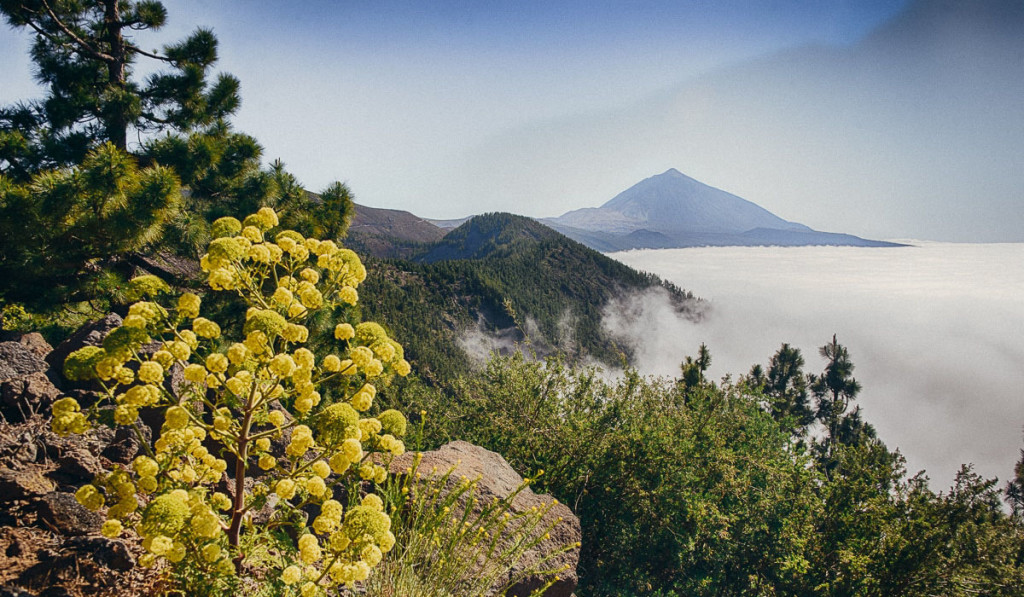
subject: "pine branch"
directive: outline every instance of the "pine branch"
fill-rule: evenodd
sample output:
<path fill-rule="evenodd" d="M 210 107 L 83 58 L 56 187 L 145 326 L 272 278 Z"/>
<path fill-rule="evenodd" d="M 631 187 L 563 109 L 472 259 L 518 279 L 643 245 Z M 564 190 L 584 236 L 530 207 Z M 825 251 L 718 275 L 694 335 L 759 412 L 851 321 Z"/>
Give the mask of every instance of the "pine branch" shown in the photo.
<path fill-rule="evenodd" d="M 164 118 L 157 116 L 155 112 L 143 111 L 142 116 L 147 120 L 159 124 L 168 125 L 172 123 L 171 119 Z"/>
<path fill-rule="evenodd" d="M 72 52 L 77 52 L 76 48 L 71 44 L 60 39 L 43 29 L 30 19 L 27 19 L 26 22 L 36 33 L 46 38 L 58 46 Z"/>
<path fill-rule="evenodd" d="M 105 53 L 100 52 L 91 46 L 60 20 L 46 0 L 42 0 L 42 3 L 45 8 L 47 13 L 59 29 L 73 41 L 75 45 L 79 46 L 79 52 L 98 60 L 105 62 L 111 63 L 115 62 L 115 58 Z M 50 34 L 43 32 L 41 28 L 28 19 L 28 23 L 38 32 L 55 42 L 63 46 L 69 46 L 66 42 L 59 41 Z"/>
<path fill-rule="evenodd" d="M 174 61 L 168 57 L 157 54 L 152 53 L 145 51 L 134 45 L 126 43 L 125 48 L 130 51 L 141 55 L 150 58 L 158 60 L 169 63 L 173 63 Z"/>

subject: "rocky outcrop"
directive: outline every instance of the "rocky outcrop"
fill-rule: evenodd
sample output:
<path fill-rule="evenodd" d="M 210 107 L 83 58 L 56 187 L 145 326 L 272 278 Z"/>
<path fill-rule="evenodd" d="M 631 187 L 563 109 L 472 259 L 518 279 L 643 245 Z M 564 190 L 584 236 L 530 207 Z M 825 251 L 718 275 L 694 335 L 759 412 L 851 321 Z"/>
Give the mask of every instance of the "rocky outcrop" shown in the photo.
<path fill-rule="evenodd" d="M 141 577 L 135 570 L 136 557 L 128 543 L 98 535 L 104 517 L 81 506 L 74 497 L 75 489 L 114 468 L 114 462 L 128 463 L 139 448 L 138 439 L 109 429 L 85 436 L 60 437 L 50 431 L 48 417 L 51 404 L 64 393 L 58 388 L 66 383 L 59 373 L 66 354 L 88 344 L 96 345 L 121 320 L 116 315 L 86 326 L 55 351 L 39 334 L 4 334 L 0 346 L 0 523 L 0 596 L 51 597 L 117 593 L 129 576 Z M 142 590 L 128 591 L 123 594 L 146 594 Z M 82 391 L 67 387 L 69 394 Z"/>
<path fill-rule="evenodd" d="M 74 536 L 94 534 L 98 534 L 105 518 L 101 515 L 91 511 L 79 504 L 74 495 L 68 492 L 51 492 L 35 502 L 40 522 L 63 536 Z"/>
<path fill-rule="evenodd" d="M 24 344 L 18 342 L 6 341 L 0 343 L 0 380 L 10 379 L 44 371 L 48 368 L 47 363 L 34 351 Z"/>
<path fill-rule="evenodd" d="M 0 341 L 0 415 L 9 422 L 23 422 L 33 415 L 45 411 L 60 394 L 60 391 L 53 383 L 48 375 L 49 365 L 44 359 L 48 345 L 38 334 L 28 334 L 19 339 L 25 341 Z"/>
<path fill-rule="evenodd" d="M 55 484 L 36 469 L 18 470 L 5 467 L 0 469 L 0 504 L 21 501 L 30 501 L 48 494 L 54 490 Z"/>
<path fill-rule="evenodd" d="M 122 318 L 114 312 L 102 319 L 88 323 L 62 342 L 51 352 L 46 357 L 46 362 L 59 374 L 62 370 L 64 360 L 73 352 L 87 346 L 100 346 L 104 337 L 112 330 L 122 324 Z"/>
<path fill-rule="evenodd" d="M 523 482 L 523 478 L 513 469 L 501 455 L 464 441 L 457 441 L 447 444 L 436 451 L 424 452 L 418 470 L 422 474 L 443 474 L 452 469 L 448 484 L 453 487 L 461 478 L 474 479 L 479 478 L 475 496 L 479 505 L 489 503 L 495 498 L 503 500 L 512 495 Z M 557 503 L 546 513 L 539 526 L 543 528 L 552 527 L 547 537 L 527 553 L 500 584 L 506 584 L 511 579 L 521 576 L 522 572 L 536 567 L 542 560 L 544 569 L 565 569 L 558 574 L 558 580 L 543 593 L 544 597 L 570 597 L 577 586 L 576 568 L 579 557 L 579 544 L 582 535 L 579 520 L 567 506 Z M 512 501 L 511 514 L 517 514 L 551 503 L 554 499 L 548 495 L 534 493 L 529 487 L 518 493 Z M 511 586 L 506 592 L 506 597 L 525 597 L 548 582 L 546 577 L 526 576 Z M 414 454 L 408 452 L 392 461 L 391 468 L 393 473 L 402 473 L 412 465 Z M 558 552 L 567 544 L 575 547 L 545 560 L 546 556 Z"/>
<path fill-rule="evenodd" d="M 160 252 L 152 255 L 135 254 L 130 257 L 131 263 L 143 271 L 138 273 L 152 273 L 176 285 L 187 286 L 194 284 L 201 278 L 202 271 L 197 260 L 175 255 L 169 252 Z"/>

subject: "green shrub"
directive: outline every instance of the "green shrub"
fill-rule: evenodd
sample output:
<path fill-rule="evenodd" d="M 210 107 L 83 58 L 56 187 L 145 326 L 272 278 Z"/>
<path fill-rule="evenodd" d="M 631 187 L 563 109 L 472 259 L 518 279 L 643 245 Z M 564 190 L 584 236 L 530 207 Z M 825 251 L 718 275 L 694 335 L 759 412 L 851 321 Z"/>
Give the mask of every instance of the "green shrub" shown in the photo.
<path fill-rule="evenodd" d="M 547 471 L 538 484 L 572 507 L 582 524 L 583 538 L 579 570 L 582 595 L 640 595 L 674 591 L 685 595 L 766 594 L 772 588 L 797 582 L 806 566 L 803 545 L 811 534 L 816 502 L 812 491 L 815 474 L 807 458 L 790 453 L 790 438 L 757 403 L 734 387 L 717 388 L 709 384 L 684 390 L 669 380 L 644 379 L 632 371 L 613 379 L 593 370 L 567 368 L 560 361 L 531 362 L 517 355 L 493 358 L 483 374 L 463 379 L 454 395 L 425 391 L 417 395 L 418 404 L 431 413 L 435 431 L 430 445 L 456 438 L 468 440 L 503 454 L 517 468 Z"/>

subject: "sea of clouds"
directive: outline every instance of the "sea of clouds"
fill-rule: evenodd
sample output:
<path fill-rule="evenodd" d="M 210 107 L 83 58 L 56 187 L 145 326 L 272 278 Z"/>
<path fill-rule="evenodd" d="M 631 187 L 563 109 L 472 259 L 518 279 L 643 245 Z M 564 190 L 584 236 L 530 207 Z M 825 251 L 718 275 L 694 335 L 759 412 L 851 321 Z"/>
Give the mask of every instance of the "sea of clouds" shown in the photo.
<path fill-rule="evenodd" d="M 857 401 L 884 441 L 904 453 L 910 473 L 925 469 L 937 491 L 948 487 L 961 463 L 973 463 L 980 475 L 1008 479 L 1024 445 L 1024 244 L 964 244 L 915 242 L 913 247 L 877 249 L 838 247 L 731 247 L 630 251 L 610 255 L 635 268 L 652 272 L 709 301 L 711 306 L 700 324 L 678 317 L 661 292 L 622 297 L 608 308 L 605 324 L 610 331 L 637 350 L 637 362 L 645 374 L 677 375 L 680 362 L 703 342 L 712 350 L 711 377 L 745 374 L 755 362 L 764 365 L 784 341 L 803 350 L 807 372 L 821 372 L 825 363 L 816 350 L 835 335 L 848 348 L 856 368 L 853 374 L 864 387 Z"/>

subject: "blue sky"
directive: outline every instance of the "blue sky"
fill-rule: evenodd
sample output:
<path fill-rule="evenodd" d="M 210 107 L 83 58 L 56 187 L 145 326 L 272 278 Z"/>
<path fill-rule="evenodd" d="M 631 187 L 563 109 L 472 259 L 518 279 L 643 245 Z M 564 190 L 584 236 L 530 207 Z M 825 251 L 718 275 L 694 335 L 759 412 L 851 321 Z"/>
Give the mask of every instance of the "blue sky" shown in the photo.
<path fill-rule="evenodd" d="M 436 2 L 168 0 L 169 24 L 159 37 L 138 39 L 145 46 L 180 37 L 198 25 L 212 27 L 222 43 L 220 68 L 242 79 L 243 104 L 234 124 L 262 141 L 269 159 L 279 158 L 313 191 L 336 179 L 349 183 L 361 203 L 442 218 L 499 210 L 549 217 L 579 207 L 600 205 L 634 182 L 671 167 L 757 202 L 787 218 L 826 228 L 836 214 L 816 205 L 814 194 L 827 191 L 812 180 L 796 187 L 774 188 L 778 181 L 758 180 L 755 153 L 779 154 L 778 147 L 745 148 L 737 165 L 692 158 L 716 126 L 705 124 L 699 134 L 682 133 L 673 145 L 692 143 L 692 153 L 652 150 L 623 159 L 613 153 L 590 160 L 589 149 L 620 144 L 629 122 L 624 114 L 639 114 L 712 74 L 800 47 L 848 48 L 907 7 L 904 0 L 811 1 L 767 0 L 588 2 Z M 0 40 L 5 83 L 0 91 L 0 103 L 32 97 L 26 35 L 5 29 Z M 845 231 L 907 237 L 917 229 L 853 219 Z M 542 169 L 531 165 L 540 153 L 546 156 Z M 801 177 L 798 165 L 786 178 Z"/>

